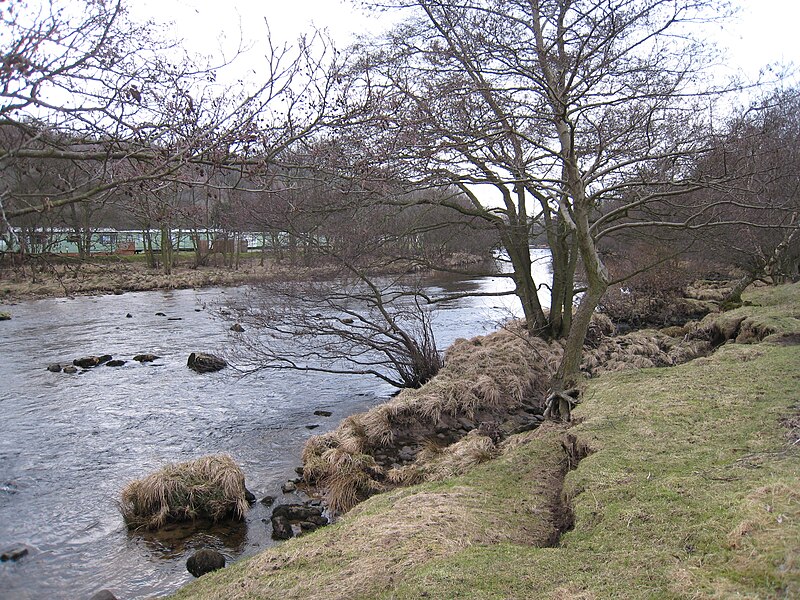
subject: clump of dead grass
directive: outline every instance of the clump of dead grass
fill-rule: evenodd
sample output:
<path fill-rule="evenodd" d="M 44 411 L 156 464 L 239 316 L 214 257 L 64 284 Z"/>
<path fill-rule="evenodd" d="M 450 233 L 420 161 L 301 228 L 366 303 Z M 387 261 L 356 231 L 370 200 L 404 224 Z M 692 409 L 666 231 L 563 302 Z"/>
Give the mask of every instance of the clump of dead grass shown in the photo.
<path fill-rule="evenodd" d="M 193 461 L 169 464 L 144 478 L 128 483 L 121 493 L 120 508 L 126 523 L 130 529 L 156 529 L 169 522 L 206 518 L 217 521 L 230 516 L 242 518 L 249 508 L 245 495 L 245 480 L 242 471 L 229 455 L 219 454 L 206 456 Z"/>
<path fill-rule="evenodd" d="M 490 437 L 480 434 L 477 430 L 473 430 L 460 440 L 455 443 L 443 448 L 430 444 L 425 446 L 412 464 L 392 469 L 388 472 L 387 477 L 390 482 L 402 485 L 412 485 L 428 481 L 440 481 L 463 474 L 475 466 L 498 456 L 500 452 Z"/>
<path fill-rule="evenodd" d="M 445 416 L 473 418 L 478 412 L 501 412 L 533 398 L 539 399 L 548 387 L 563 352 L 561 345 L 528 336 L 520 322 L 514 322 L 487 336 L 456 340 L 445 355 L 445 364 L 436 377 L 419 389 L 406 389 L 389 401 L 364 413 L 349 417 L 334 431 L 324 435 L 312 437 L 305 446 L 303 456 L 305 480 L 321 488 L 330 507 L 349 508 L 355 500 L 385 487 L 382 482 L 387 478 L 387 470 L 360 457 L 369 455 L 377 449 L 390 447 L 396 440 L 398 431 L 407 431 L 416 427 L 431 428 Z M 422 466 L 427 459 L 424 452 L 416 462 L 416 468 L 426 471 Z M 399 481 L 407 477 L 396 473 L 392 477 Z M 444 466 L 431 466 L 431 473 Z"/>
<path fill-rule="evenodd" d="M 585 349 L 581 370 L 592 377 L 607 372 L 616 372 L 625 370 L 669 366 L 677 365 L 707 354 L 711 351 L 711 344 L 705 339 L 674 338 L 663 332 L 652 330 L 642 330 L 619 336 L 603 338 L 594 349 Z"/>
<path fill-rule="evenodd" d="M 716 281 L 699 279 L 687 285 L 684 290 L 684 297 L 701 301 L 722 302 L 726 298 L 733 286 L 733 282 L 729 280 Z"/>

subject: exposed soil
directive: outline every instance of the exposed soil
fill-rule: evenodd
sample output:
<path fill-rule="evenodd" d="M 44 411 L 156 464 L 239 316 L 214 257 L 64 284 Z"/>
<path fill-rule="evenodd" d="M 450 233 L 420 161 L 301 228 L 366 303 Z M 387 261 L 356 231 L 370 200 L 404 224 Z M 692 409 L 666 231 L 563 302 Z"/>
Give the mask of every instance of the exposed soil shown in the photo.
<path fill-rule="evenodd" d="M 771 343 L 783 346 L 787 346 L 800 345 L 800 333 L 785 333 L 783 334 L 776 334 L 769 337 L 768 341 Z"/>
<path fill-rule="evenodd" d="M 563 436 L 561 443 L 565 458 L 560 477 L 555 483 L 551 500 L 550 510 L 558 533 L 551 541 L 550 546 L 554 547 L 558 544 L 562 536 L 574 527 L 574 516 L 571 499 L 566 497 L 564 491 L 564 480 L 568 472 L 576 469 L 580 461 L 592 453 L 592 449 L 586 444 L 578 439 L 573 433 L 566 432 Z"/>

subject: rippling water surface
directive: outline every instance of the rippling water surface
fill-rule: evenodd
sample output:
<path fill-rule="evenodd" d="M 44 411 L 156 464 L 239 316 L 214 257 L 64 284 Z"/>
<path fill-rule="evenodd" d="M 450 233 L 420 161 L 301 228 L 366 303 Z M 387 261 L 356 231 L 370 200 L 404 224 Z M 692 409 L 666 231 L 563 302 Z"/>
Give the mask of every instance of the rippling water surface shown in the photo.
<path fill-rule="evenodd" d="M 257 496 L 280 495 L 280 484 L 292 476 L 304 441 L 311 435 L 333 429 L 341 418 L 382 402 L 393 390 L 375 379 L 282 371 L 237 378 L 231 370 L 199 375 L 185 367 L 190 351 L 216 352 L 228 341 L 230 323 L 215 318 L 210 308 L 242 292 L 238 289 L 131 293 L 123 295 L 41 300 L 0 307 L 14 314 L 12 320 L 0 323 L 0 551 L 24 544 L 30 553 L 16 562 L 0 562 L 0 599 L 87 599 L 99 589 L 109 588 L 122 600 L 170 593 L 192 578 L 185 569 L 185 558 L 198 546 L 215 546 L 231 560 L 251 554 L 272 544 L 266 520 L 270 510 L 257 502 L 243 525 L 232 529 L 219 528 L 183 538 L 181 531 L 158 537 L 129 534 L 115 503 L 125 482 L 144 475 L 168 462 L 191 459 L 208 453 L 229 452 L 246 473 L 247 485 Z M 434 324 L 440 349 L 456 339 L 486 333 L 515 310 L 513 300 L 489 297 L 450 301 L 435 317 Z M 67 363 L 80 356 L 107 354 L 129 361 L 122 367 L 100 367 L 74 375 L 47 372 L 48 363 Z M 498 278 L 430 280 L 431 290 L 453 292 L 507 289 L 509 281 Z M 131 357 L 143 351 L 161 356 L 155 363 L 138 364 Z M 333 412 L 331 419 L 312 415 L 318 408 Z"/>

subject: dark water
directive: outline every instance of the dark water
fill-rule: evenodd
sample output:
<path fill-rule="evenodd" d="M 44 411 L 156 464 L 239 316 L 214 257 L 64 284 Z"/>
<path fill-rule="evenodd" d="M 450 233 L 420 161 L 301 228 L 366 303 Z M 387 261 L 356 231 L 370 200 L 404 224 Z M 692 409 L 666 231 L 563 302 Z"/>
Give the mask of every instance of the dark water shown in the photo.
<path fill-rule="evenodd" d="M 13 313 L 13 320 L 0 323 L 0 552 L 24 544 L 30 553 L 17 562 L 0 562 L 0 599 L 87 599 L 99 589 L 109 588 L 122 600 L 170 593 L 192 578 L 185 569 L 185 558 L 198 546 L 215 546 L 231 560 L 246 556 L 272 544 L 266 524 L 270 510 L 257 502 L 241 526 L 196 534 L 186 538 L 176 531 L 171 538 L 129 534 L 115 502 L 123 485 L 170 462 L 191 459 L 208 453 L 229 452 L 245 471 L 248 487 L 258 498 L 276 494 L 298 464 L 302 445 L 309 436 L 333 429 L 341 418 L 380 403 L 394 390 L 375 379 L 281 371 L 236 378 L 230 370 L 200 376 L 184 366 L 191 351 L 215 351 L 227 342 L 229 324 L 214 317 L 209 307 L 240 293 L 239 289 L 135 293 L 73 299 L 50 299 L 0 307 Z M 515 301 L 501 298 L 471 298 L 448 303 L 433 320 L 440 349 L 459 337 L 469 337 L 491 331 L 515 309 Z M 46 365 L 92 354 L 109 354 L 128 361 L 123 367 L 98 367 L 82 374 L 49 373 Z M 432 291 L 462 292 L 502 289 L 510 283 L 500 278 L 431 280 Z M 145 351 L 163 357 L 154 363 L 140 364 L 129 359 Z M 312 415 L 318 408 L 333 412 L 329 419 Z"/>

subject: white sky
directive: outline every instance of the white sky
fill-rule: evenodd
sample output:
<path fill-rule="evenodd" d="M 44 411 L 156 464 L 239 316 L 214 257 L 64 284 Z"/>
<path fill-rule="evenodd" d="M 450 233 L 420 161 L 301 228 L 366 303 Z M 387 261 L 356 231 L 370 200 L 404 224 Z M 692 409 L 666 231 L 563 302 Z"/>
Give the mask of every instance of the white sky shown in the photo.
<path fill-rule="evenodd" d="M 175 37 L 183 38 L 190 49 L 207 54 L 219 54 L 220 47 L 231 53 L 242 36 L 252 43 L 252 48 L 245 60 L 257 61 L 259 56 L 258 39 L 263 40 L 267 20 L 274 38 L 290 42 L 312 26 L 328 30 L 340 46 L 344 46 L 354 35 L 376 33 L 387 27 L 387 17 L 369 17 L 355 7 L 352 0 L 194 0 L 138 0 L 129 4 L 137 19 L 151 18 L 159 22 L 173 21 L 171 30 Z M 795 0 L 738 0 L 742 11 L 736 21 L 724 30 L 716 26 L 709 30 L 709 36 L 720 41 L 721 46 L 728 47 L 724 69 L 740 70 L 752 80 L 766 64 L 780 61 L 800 64 L 800 43 L 797 30 L 800 23 L 800 3 Z"/>

